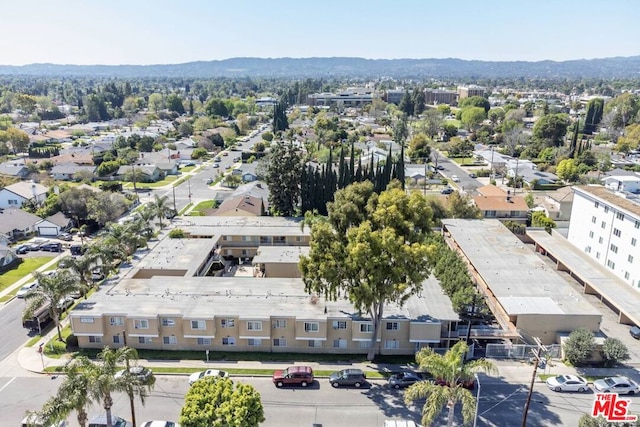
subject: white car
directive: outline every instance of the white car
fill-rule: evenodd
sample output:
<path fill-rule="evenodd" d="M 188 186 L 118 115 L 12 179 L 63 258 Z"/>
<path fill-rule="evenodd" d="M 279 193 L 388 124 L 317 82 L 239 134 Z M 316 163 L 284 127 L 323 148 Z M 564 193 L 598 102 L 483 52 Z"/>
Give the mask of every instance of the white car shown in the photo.
<path fill-rule="evenodd" d="M 193 385 L 197 381 L 203 378 L 210 377 L 217 377 L 224 378 L 228 377 L 228 373 L 221 370 L 217 370 L 212 369 L 194 373 L 189 376 L 189 385 Z"/>
<path fill-rule="evenodd" d="M 458 176 L 456 175 L 452 175 L 451 178 L 453 182 L 459 182 L 460 180 Z"/>
<path fill-rule="evenodd" d="M 610 377 L 594 381 L 594 388 L 599 392 L 608 393 L 627 394 L 632 395 L 640 392 L 640 386 L 635 382 L 626 377 L 620 376 L 616 377 Z"/>
<path fill-rule="evenodd" d="M 172 421 L 161 421 L 156 420 L 152 421 L 149 421 L 145 422 L 140 426 L 143 427 L 179 427 L 181 426 L 177 423 Z"/>
<path fill-rule="evenodd" d="M 36 290 L 38 286 L 38 282 L 33 282 L 28 284 L 21 287 L 16 294 L 17 299 L 18 298 L 24 298 L 32 293 Z"/>
<path fill-rule="evenodd" d="M 589 388 L 587 382 L 584 378 L 578 376 L 572 375 L 558 375 L 560 376 L 551 377 L 547 379 L 546 383 L 549 388 L 554 391 L 558 392 L 563 391 L 584 392 L 590 389 Z"/>

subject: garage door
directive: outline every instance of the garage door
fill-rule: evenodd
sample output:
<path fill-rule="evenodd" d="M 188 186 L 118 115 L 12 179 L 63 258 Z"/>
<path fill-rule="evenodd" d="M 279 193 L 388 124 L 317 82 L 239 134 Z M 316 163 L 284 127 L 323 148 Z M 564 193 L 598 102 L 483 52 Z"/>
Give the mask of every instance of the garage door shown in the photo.
<path fill-rule="evenodd" d="M 41 236 L 57 236 L 59 233 L 59 228 L 55 227 L 38 227 L 38 234 Z"/>

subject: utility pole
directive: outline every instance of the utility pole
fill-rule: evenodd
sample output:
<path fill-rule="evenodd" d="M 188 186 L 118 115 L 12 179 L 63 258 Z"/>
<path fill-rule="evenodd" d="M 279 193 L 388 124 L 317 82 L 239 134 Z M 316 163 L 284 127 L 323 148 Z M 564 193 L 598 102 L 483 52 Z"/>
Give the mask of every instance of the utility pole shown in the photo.
<path fill-rule="evenodd" d="M 174 212 L 175 210 L 176 216 L 178 212 L 178 210 L 177 212 L 176 201 L 175 190 L 175 186 L 172 186 L 173 198 Z"/>
<path fill-rule="evenodd" d="M 534 385 L 538 367 L 540 361 L 541 355 L 541 349 L 544 349 L 538 337 L 534 338 L 538 345 L 538 349 L 532 351 L 534 355 L 534 367 L 529 389 L 523 412 L 522 427 L 526 427 L 527 423 L 527 418 Z"/>
<path fill-rule="evenodd" d="M 130 384 L 127 384 L 127 393 L 129 397 L 130 403 L 131 414 L 132 422 L 132 427 L 136 427 L 135 409 L 134 405 L 134 401 L 133 390 L 131 390 Z M 126 370 L 125 374 L 128 378 L 130 374 L 130 369 L 129 358 L 125 357 Z M 124 347 L 127 347 L 126 329 L 122 331 L 123 337 L 123 341 Z"/>

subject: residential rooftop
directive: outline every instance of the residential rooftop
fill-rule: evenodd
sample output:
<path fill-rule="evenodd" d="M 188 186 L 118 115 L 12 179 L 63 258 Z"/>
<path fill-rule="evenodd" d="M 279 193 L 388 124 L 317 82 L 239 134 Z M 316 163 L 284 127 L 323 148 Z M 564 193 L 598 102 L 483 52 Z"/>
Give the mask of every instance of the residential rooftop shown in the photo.
<path fill-rule="evenodd" d="M 244 236 L 306 236 L 310 235 L 310 231 L 309 227 L 302 228 L 300 219 L 277 217 L 200 217 L 194 216 L 192 217 L 184 218 L 180 221 L 178 226 L 187 234 L 193 236 L 211 237 L 221 235 Z"/>
<path fill-rule="evenodd" d="M 640 217 L 640 204 L 636 201 L 626 198 L 600 185 L 581 185 L 573 187 L 575 190 L 599 198 L 608 203 L 628 212 L 636 217 Z"/>
<path fill-rule="evenodd" d="M 152 251 L 146 254 L 140 261 L 136 270 L 132 271 L 133 275 L 137 274 L 137 270 L 153 270 L 182 271 L 184 276 L 194 276 L 200 267 L 210 256 L 215 249 L 216 241 L 211 239 L 176 239 L 166 238 L 159 242 L 156 248 Z"/>
<path fill-rule="evenodd" d="M 253 264 L 262 263 L 296 263 L 300 260 L 300 256 L 308 256 L 310 250 L 310 246 L 260 246 L 255 257 L 253 259 Z"/>

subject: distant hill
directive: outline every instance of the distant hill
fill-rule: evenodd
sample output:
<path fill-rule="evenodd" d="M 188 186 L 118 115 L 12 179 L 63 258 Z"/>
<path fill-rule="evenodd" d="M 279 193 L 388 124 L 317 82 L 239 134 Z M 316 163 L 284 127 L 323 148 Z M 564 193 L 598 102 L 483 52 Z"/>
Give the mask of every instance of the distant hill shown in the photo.
<path fill-rule="evenodd" d="M 78 65 L 32 64 L 21 66 L 0 66 L 0 75 L 53 76 L 86 76 L 132 78 L 137 77 L 179 77 L 196 78 L 219 77 L 274 77 L 293 78 L 316 77 L 370 77 L 423 78 L 427 77 L 444 78 L 468 78 L 472 77 L 503 78 L 509 77 L 540 78 L 623 78 L 640 77 L 640 56 L 583 60 L 530 62 L 524 61 L 502 62 L 453 59 L 405 59 L 377 60 L 344 57 L 310 58 L 236 58 L 221 60 L 192 62 L 180 64 L 152 65 Z"/>

